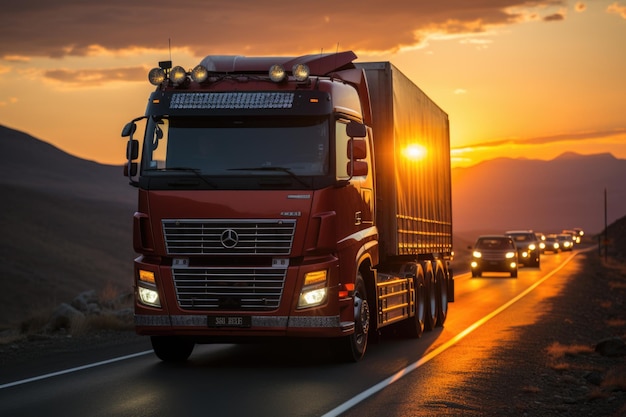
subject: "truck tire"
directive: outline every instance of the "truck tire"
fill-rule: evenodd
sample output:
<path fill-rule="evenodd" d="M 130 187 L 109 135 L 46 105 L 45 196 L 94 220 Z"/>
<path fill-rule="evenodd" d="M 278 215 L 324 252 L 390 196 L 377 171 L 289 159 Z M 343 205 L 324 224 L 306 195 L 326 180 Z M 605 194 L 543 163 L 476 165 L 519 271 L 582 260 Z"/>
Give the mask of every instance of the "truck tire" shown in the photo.
<path fill-rule="evenodd" d="M 448 276 L 446 268 L 443 262 L 437 260 L 436 265 L 435 278 L 437 301 L 437 314 L 436 327 L 443 327 L 447 317 L 448 311 L 448 285 L 447 278 Z"/>
<path fill-rule="evenodd" d="M 195 343 L 187 339 L 170 336 L 151 336 L 151 342 L 154 352 L 158 358 L 165 362 L 183 362 L 187 360 L 193 351 Z"/>
<path fill-rule="evenodd" d="M 425 330 L 430 331 L 435 328 L 438 320 L 437 318 L 438 314 L 438 294 L 432 262 L 427 261 L 423 263 L 424 273 L 424 281 L 426 298 L 425 299 L 425 319 L 424 324 Z"/>
<path fill-rule="evenodd" d="M 426 305 L 426 292 L 424 282 L 424 273 L 421 265 L 417 264 L 414 279 L 414 290 L 415 316 L 408 318 L 401 323 L 401 332 L 404 337 L 411 338 L 419 338 L 423 333 L 425 325 Z"/>
<path fill-rule="evenodd" d="M 342 338 L 338 340 L 338 354 L 340 359 L 351 362 L 357 362 L 363 358 L 367 347 L 370 325 L 370 310 L 366 291 L 366 287 L 360 271 L 356 275 L 354 293 L 353 297 L 354 301 L 354 332 L 350 335 Z"/>

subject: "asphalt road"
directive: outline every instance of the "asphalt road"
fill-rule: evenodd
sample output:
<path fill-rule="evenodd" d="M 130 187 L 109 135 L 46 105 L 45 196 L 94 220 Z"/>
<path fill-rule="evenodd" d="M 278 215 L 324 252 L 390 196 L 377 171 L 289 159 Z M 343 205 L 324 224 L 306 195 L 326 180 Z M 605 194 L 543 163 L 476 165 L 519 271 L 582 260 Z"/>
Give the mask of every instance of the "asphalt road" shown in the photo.
<path fill-rule="evenodd" d="M 415 340 L 388 337 L 375 344 L 370 344 L 365 359 L 358 364 L 336 363 L 324 345 L 313 344 L 265 345 L 198 345 L 188 362 L 182 365 L 162 364 L 149 350 L 149 345 L 145 339 L 104 352 L 91 351 L 78 355 L 65 356 L 19 368 L 0 369 L 0 417 L 79 416 L 248 416 L 262 417 L 299 416 L 415 416 L 418 408 L 435 416 L 440 408 L 472 408 L 479 399 L 463 397 L 463 388 L 472 383 L 471 368 L 480 365 L 480 357 L 513 335 L 517 326 L 531 324 L 538 314 L 535 306 L 544 298 L 553 296 L 558 289 L 559 268 L 567 261 L 576 262 L 570 253 L 543 256 L 541 268 L 520 269 L 517 280 L 505 275 L 487 274 L 482 278 L 473 278 L 467 273 L 456 276 L 456 302 L 451 303 L 446 326 Z"/>

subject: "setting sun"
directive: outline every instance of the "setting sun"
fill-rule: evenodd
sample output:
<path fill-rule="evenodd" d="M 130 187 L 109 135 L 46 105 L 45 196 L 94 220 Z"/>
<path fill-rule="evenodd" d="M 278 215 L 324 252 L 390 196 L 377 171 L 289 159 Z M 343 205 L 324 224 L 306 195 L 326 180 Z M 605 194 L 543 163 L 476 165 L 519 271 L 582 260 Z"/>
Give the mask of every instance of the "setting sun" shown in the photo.
<path fill-rule="evenodd" d="M 403 152 L 404 157 L 410 160 L 417 161 L 421 160 L 426 157 L 427 153 L 427 149 L 423 146 L 418 144 L 411 144 L 406 147 Z"/>

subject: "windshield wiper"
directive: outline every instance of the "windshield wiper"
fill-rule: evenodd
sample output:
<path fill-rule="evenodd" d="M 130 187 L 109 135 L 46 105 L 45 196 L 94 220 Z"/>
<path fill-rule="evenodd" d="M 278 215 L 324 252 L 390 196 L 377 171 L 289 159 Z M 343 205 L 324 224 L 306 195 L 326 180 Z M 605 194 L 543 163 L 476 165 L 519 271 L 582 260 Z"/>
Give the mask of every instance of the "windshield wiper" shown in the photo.
<path fill-rule="evenodd" d="M 290 176 L 296 180 L 301 184 L 308 188 L 311 188 L 311 185 L 307 183 L 294 173 L 290 169 L 285 167 L 271 166 L 262 166 L 258 167 L 254 167 L 234 168 L 229 168 L 228 171 L 275 171 L 287 173 Z"/>
<path fill-rule="evenodd" d="M 192 173 L 197 177 L 201 179 L 204 183 L 213 188 L 217 188 L 217 185 L 211 182 L 205 177 L 200 173 L 200 169 L 188 167 L 166 167 L 168 168 L 146 169 L 146 171 L 155 171 L 162 172 L 173 171 L 188 172 Z"/>

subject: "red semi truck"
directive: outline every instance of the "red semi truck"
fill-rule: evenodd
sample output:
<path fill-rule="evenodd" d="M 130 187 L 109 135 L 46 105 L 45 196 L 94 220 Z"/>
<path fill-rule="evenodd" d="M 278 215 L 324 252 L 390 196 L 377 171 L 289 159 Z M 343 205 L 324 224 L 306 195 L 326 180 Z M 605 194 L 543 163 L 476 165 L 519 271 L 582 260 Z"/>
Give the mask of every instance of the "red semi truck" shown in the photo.
<path fill-rule="evenodd" d="M 156 88 L 149 99 L 145 115 L 126 124 L 121 135 L 128 138 L 125 174 L 138 190 L 138 209 L 134 216 L 134 249 L 139 255 L 134 261 L 135 321 L 137 334 L 150 336 L 155 354 L 163 361 L 185 361 L 196 344 L 289 338 L 325 338 L 345 360 L 359 361 L 366 351 L 368 337 L 389 326 L 413 339 L 445 322 L 449 303 L 454 301 L 454 283 L 449 264 L 452 258 L 451 176 L 448 116 L 390 62 L 357 63 L 353 51 L 286 57 L 207 56 L 191 72 L 166 60 L 148 74 Z"/>

